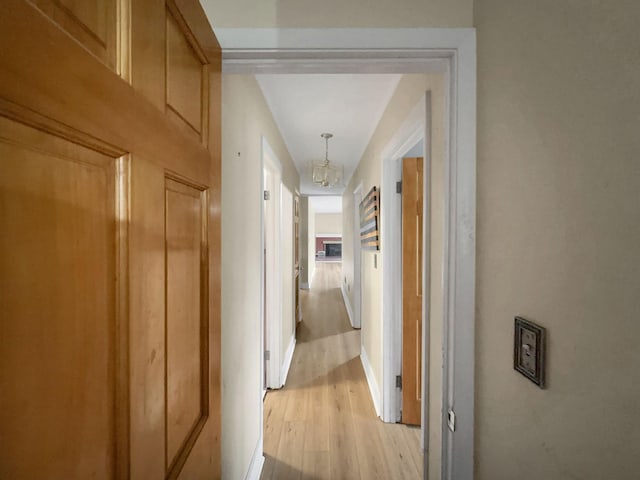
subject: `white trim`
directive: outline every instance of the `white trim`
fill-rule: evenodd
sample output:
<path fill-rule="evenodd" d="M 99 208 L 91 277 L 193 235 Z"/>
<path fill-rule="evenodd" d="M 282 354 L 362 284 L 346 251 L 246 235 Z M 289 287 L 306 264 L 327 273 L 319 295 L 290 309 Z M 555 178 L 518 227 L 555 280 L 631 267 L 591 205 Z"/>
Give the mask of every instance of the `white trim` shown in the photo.
<path fill-rule="evenodd" d="M 301 289 L 305 290 L 309 290 L 310 288 L 310 284 L 307 282 L 301 282 L 300 287 Z"/>
<path fill-rule="evenodd" d="M 282 169 L 280 161 L 264 136 L 261 136 L 261 159 L 263 176 L 261 184 L 260 196 L 263 230 L 265 225 L 264 212 L 265 205 L 271 206 L 275 217 L 272 222 L 274 247 L 270 256 L 266 258 L 268 279 L 267 284 L 271 286 L 269 296 L 271 303 L 267 302 L 267 331 L 262 333 L 261 345 L 266 344 L 271 356 L 267 364 L 267 388 L 278 388 L 282 387 L 281 376 L 281 363 L 280 359 L 282 328 L 282 282 L 280 242 L 281 236 L 280 226 L 281 208 L 281 175 Z M 265 204 L 262 192 L 264 188 L 264 169 L 269 169 L 274 175 L 273 183 L 274 187 L 269 203 Z M 261 249 L 261 287 L 263 302 L 265 301 L 266 290 L 264 268 L 265 239 L 263 234 Z M 261 362 L 264 370 L 264 354 Z"/>
<path fill-rule="evenodd" d="M 361 180 L 353 191 L 354 213 L 354 223 L 353 234 L 354 238 L 353 251 L 353 292 L 354 300 L 353 311 L 354 315 L 352 325 L 356 328 L 362 328 L 362 323 L 361 319 L 362 313 L 362 294 L 361 275 L 362 267 L 360 231 L 359 203 L 362 199 L 363 195 L 363 183 Z M 364 338 L 361 335 L 361 346 Z"/>
<path fill-rule="evenodd" d="M 455 406 L 456 420 L 456 432 L 451 432 L 446 426 L 447 422 L 443 421 L 442 478 L 460 480 L 473 479 L 474 423 L 475 315 L 475 235 L 476 213 L 476 51 L 475 30 L 458 42 L 455 60 L 451 62 L 451 72 L 449 76 L 450 102 L 446 111 L 450 114 L 449 143 L 449 162 L 445 165 L 449 183 L 445 185 L 445 198 L 447 202 L 445 256 L 448 261 L 444 268 L 445 316 L 444 328 L 443 391 L 443 419 L 447 414 L 447 410 Z"/>
<path fill-rule="evenodd" d="M 372 398 L 376 414 L 379 418 L 381 416 L 380 399 L 380 394 L 379 390 L 372 367 L 367 356 L 366 349 L 362 348 L 361 350 L 360 357 L 363 368 L 367 381 Z"/>
<path fill-rule="evenodd" d="M 314 267 L 313 269 L 310 278 L 308 279 L 309 281 L 308 286 L 309 284 L 309 289 L 312 289 L 312 284 L 314 277 L 315 279 L 315 274 L 317 269 L 315 267 L 316 260 L 314 255 L 313 262 Z"/>
<path fill-rule="evenodd" d="M 423 203 L 422 207 L 423 213 L 422 276 L 422 317 L 421 362 L 423 374 L 422 381 L 421 426 L 421 437 L 420 446 L 423 452 L 428 452 L 430 427 L 432 420 L 429 416 L 431 378 L 428 373 L 430 365 L 429 360 L 431 338 L 430 336 L 431 328 L 430 305 L 429 301 L 431 289 L 431 223 L 432 219 L 431 212 L 432 199 L 431 176 L 432 159 L 431 155 L 433 142 L 432 131 L 432 110 L 431 91 L 425 93 L 424 103 L 425 121 L 424 128 L 423 155 Z M 445 261 L 444 252 L 441 260 Z M 445 136 L 448 131 L 445 127 Z"/>
<path fill-rule="evenodd" d="M 263 453 L 263 439 L 261 435 L 258 441 L 251 460 L 248 471 L 245 477 L 245 480 L 259 480 L 260 478 L 265 460 Z"/>
<path fill-rule="evenodd" d="M 357 328 L 354 323 L 354 316 L 350 301 L 349 300 L 348 295 L 345 288 L 345 284 L 343 282 L 341 286 L 341 291 L 343 300 L 349 319 L 352 328 Z"/>
<path fill-rule="evenodd" d="M 455 406 L 457 420 L 455 434 L 443 426 L 442 447 L 442 479 L 471 480 L 473 476 L 474 430 L 474 368 L 475 335 L 474 324 L 475 291 L 476 151 L 476 47 L 475 28 L 358 29 L 214 29 L 223 49 L 223 72 L 229 72 L 240 63 L 247 73 L 259 73 L 278 63 L 283 71 L 303 73 L 307 65 L 325 73 L 340 73 L 340 64 L 357 63 L 361 72 L 374 71 L 379 65 L 397 66 L 397 73 L 407 72 L 407 59 L 423 59 L 425 69 L 441 61 L 447 64 L 448 80 L 445 111 L 448 117 L 449 131 L 446 144 L 445 167 L 446 176 L 445 259 L 443 282 L 445 298 L 443 397 L 442 420 L 450 407 Z M 426 477 L 428 470 L 428 455 L 424 455 Z"/>
<path fill-rule="evenodd" d="M 291 366 L 296 344 L 296 339 L 294 334 L 291 338 L 290 342 L 284 357 L 284 361 L 281 368 L 281 387 L 285 385 L 288 374 Z"/>
<path fill-rule="evenodd" d="M 401 392 L 395 385 L 395 377 L 401 374 L 402 360 L 402 282 L 401 195 L 393 193 L 387 195 L 381 203 L 381 240 L 384 248 L 382 285 L 383 297 L 383 327 L 382 344 L 383 366 L 383 422 L 396 422 L 400 420 L 401 400 Z M 426 95 L 413 107 L 405 120 L 382 151 L 382 180 L 381 191 L 395 192 L 395 183 L 401 179 L 402 173 L 401 157 L 419 142 L 425 139 Z"/>

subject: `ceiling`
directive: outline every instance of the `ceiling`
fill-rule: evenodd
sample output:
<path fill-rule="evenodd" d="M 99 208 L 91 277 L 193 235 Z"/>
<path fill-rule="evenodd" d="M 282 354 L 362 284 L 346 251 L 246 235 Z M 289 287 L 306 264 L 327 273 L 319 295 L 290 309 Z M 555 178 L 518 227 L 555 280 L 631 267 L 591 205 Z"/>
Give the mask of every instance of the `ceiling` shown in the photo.
<path fill-rule="evenodd" d="M 300 191 L 302 195 L 341 195 L 361 158 L 384 111 L 400 79 L 400 74 L 275 74 L 271 75 L 255 75 L 300 176 Z M 325 141 L 320 135 L 325 132 L 335 135 L 329 141 L 328 157 L 331 162 L 344 166 L 343 184 L 333 188 L 324 188 L 311 183 L 310 162 L 315 159 L 323 159 L 325 155 Z"/>

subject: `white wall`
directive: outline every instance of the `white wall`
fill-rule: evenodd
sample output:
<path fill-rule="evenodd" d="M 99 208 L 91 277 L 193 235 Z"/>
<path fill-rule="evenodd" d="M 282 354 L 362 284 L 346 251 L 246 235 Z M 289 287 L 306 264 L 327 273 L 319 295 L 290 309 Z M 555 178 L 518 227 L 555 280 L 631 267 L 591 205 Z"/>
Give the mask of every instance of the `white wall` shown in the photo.
<path fill-rule="evenodd" d="M 429 403 L 432 426 L 429 431 L 431 456 L 430 469 L 430 479 L 440 478 L 440 430 L 434 419 L 440 418 L 441 407 L 442 369 L 442 315 L 443 309 L 442 286 L 443 226 L 444 202 L 443 194 L 444 176 L 443 164 L 444 154 L 444 102 L 445 84 L 443 75 L 412 74 L 403 76 L 383 115 L 343 196 L 343 273 L 346 277 L 348 287 L 353 285 L 353 235 L 358 235 L 354 228 L 354 208 L 353 192 L 359 183 L 363 183 L 363 197 L 374 186 L 380 187 L 382 164 L 381 154 L 412 110 L 424 96 L 427 90 L 431 90 L 432 108 L 432 142 L 431 146 L 432 168 L 432 182 L 430 186 L 431 222 L 431 237 L 429 243 L 431 249 L 429 311 L 430 319 L 430 345 L 429 372 L 430 392 Z M 381 245 L 380 252 L 362 251 L 362 330 L 363 347 L 371 364 L 377 386 L 381 392 L 383 387 L 382 330 L 382 279 L 384 275 L 382 257 L 385 253 L 385 245 Z M 350 301 L 353 306 L 353 288 L 348 288 Z M 381 203 L 386 195 L 381 191 Z M 377 255 L 377 269 L 373 266 Z"/>
<path fill-rule="evenodd" d="M 481 0 L 475 3 L 478 34 L 478 119 L 476 385 L 476 480 L 566 480 L 639 479 L 640 461 L 640 347 L 640 135 L 640 1 Z M 519 314 L 548 328 L 548 388 L 542 391 L 512 369 L 513 318 Z"/>
<path fill-rule="evenodd" d="M 222 87 L 222 333 L 222 476 L 226 479 L 244 479 L 261 432 L 260 412 L 262 408 L 262 374 L 260 363 L 263 348 L 260 341 L 262 307 L 260 299 L 261 279 L 260 214 L 262 206 L 261 163 L 261 135 L 265 136 L 282 164 L 284 183 L 292 190 L 299 184 L 299 177 L 255 79 L 251 76 L 235 75 L 223 75 Z"/>
<path fill-rule="evenodd" d="M 201 0 L 215 27 L 424 27 L 428 26 L 441 27 L 471 26 L 473 18 L 473 0 L 325 0 L 321 2 L 309 0 Z"/>
<path fill-rule="evenodd" d="M 321 213 L 315 213 L 315 236 L 341 236 L 343 228 L 342 219 L 342 214 L 340 213 L 335 214 Z"/>

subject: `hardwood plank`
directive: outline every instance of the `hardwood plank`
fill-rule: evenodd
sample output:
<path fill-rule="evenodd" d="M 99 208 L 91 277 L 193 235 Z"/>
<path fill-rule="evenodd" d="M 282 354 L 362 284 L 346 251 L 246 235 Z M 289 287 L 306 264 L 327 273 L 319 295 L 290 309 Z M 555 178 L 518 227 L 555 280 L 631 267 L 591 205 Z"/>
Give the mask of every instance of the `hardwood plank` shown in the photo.
<path fill-rule="evenodd" d="M 303 442 L 306 423 L 301 421 L 293 422 L 285 422 L 283 424 L 283 431 L 280 440 L 277 456 L 277 462 L 275 463 L 272 479 L 283 479 L 292 480 L 301 478 L 303 462 Z"/>
<path fill-rule="evenodd" d="M 303 319 L 298 332 L 298 342 L 287 384 L 282 390 L 268 392 L 265 401 L 265 464 L 261 478 L 284 480 L 301 478 L 318 480 L 327 479 L 420 479 L 422 472 L 422 457 L 419 446 L 419 430 L 399 424 L 385 424 L 377 418 L 360 359 L 360 331 L 350 327 L 340 291 L 340 264 L 318 262 L 313 289 L 301 292 Z"/>
<path fill-rule="evenodd" d="M 383 424 L 384 431 L 378 426 L 380 433 L 385 439 L 390 448 L 384 450 L 385 461 L 388 469 L 396 478 L 420 478 L 422 470 L 422 457 L 419 446 L 419 437 L 415 432 L 405 436 L 405 432 L 412 431 L 419 432 L 421 429 L 414 427 L 409 427 L 398 424 Z"/>
<path fill-rule="evenodd" d="M 306 451 L 305 449 L 303 460 L 303 466 L 301 478 L 305 480 L 317 480 L 330 478 L 329 459 L 329 452 L 325 451 Z"/>
<path fill-rule="evenodd" d="M 277 455 L 284 422 L 284 414 L 289 397 L 283 391 L 273 391 L 268 393 L 267 400 L 264 404 L 264 447 L 265 462 L 262 474 L 262 479 L 268 479 L 273 478 L 273 472 L 275 468 L 275 459 Z"/>

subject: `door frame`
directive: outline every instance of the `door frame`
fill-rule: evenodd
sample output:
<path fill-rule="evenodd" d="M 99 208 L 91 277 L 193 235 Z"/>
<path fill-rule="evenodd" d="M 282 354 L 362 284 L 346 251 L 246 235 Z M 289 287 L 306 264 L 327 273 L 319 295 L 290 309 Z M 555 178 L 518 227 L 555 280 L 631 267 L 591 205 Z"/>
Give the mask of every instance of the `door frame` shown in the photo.
<path fill-rule="evenodd" d="M 383 271 L 386 272 L 382 280 L 383 302 L 383 384 L 382 419 L 386 422 L 400 422 L 402 401 L 400 389 L 396 387 L 395 378 L 402 373 L 402 212 L 401 194 L 388 194 L 381 204 L 381 240 L 386 249 L 383 258 Z M 424 167 L 425 172 L 430 168 L 426 150 L 430 142 L 426 128 L 426 112 L 430 112 L 430 102 L 426 94 L 414 107 L 403 124 L 382 152 L 382 191 L 395 192 L 397 182 L 402 178 L 402 157 L 420 141 L 424 142 L 423 156 L 425 160 Z M 423 304 L 423 332 L 428 332 L 429 326 L 428 310 L 425 316 Z M 428 298 L 428 287 L 423 281 L 424 303 Z M 424 211 L 424 224 L 428 224 L 428 212 Z M 425 198 L 426 200 L 428 184 L 424 183 Z M 429 264 L 423 263 L 423 275 Z M 428 402 L 428 397 L 423 395 L 423 403 Z M 423 355 L 423 369 L 425 359 Z"/>
<path fill-rule="evenodd" d="M 363 196 L 363 184 L 361 181 L 353 192 L 354 214 L 353 259 L 353 298 L 354 300 L 353 309 L 352 328 L 361 329 L 362 296 L 361 277 L 362 260 L 361 255 L 362 251 L 360 238 L 359 234 L 360 230 L 359 204 L 362 200 Z"/>
<path fill-rule="evenodd" d="M 388 194 L 381 205 L 381 234 L 385 252 L 383 256 L 383 271 L 386 272 L 382 280 L 383 302 L 383 382 L 382 420 L 386 422 L 399 422 L 401 418 L 402 395 L 401 389 L 396 386 L 395 377 L 402 374 L 402 337 L 403 317 L 402 272 L 402 199 L 400 194 Z M 430 133 L 431 103 L 431 92 L 426 92 L 410 113 L 382 152 L 382 191 L 394 192 L 398 181 L 402 179 L 402 159 L 418 142 L 423 142 L 424 173 L 423 186 L 424 199 L 423 206 L 423 303 L 422 307 L 423 333 L 421 353 L 423 373 L 422 390 L 422 402 L 421 445 L 427 451 L 429 417 L 425 414 L 429 408 L 429 393 L 428 361 L 429 333 L 430 322 L 428 302 L 429 298 L 430 261 L 428 245 L 430 220 L 428 202 L 429 197 L 430 159 L 431 138 Z"/>
<path fill-rule="evenodd" d="M 282 294 L 281 247 L 281 228 L 280 224 L 281 212 L 282 167 L 280 161 L 264 136 L 261 136 L 261 177 L 259 197 L 261 204 L 261 263 L 261 346 L 266 344 L 271 356 L 267 362 L 265 351 L 261 356 L 261 372 L 266 372 L 267 384 L 263 386 L 263 392 L 267 388 L 278 388 L 282 387 L 280 354 L 281 350 L 282 324 Z M 270 223 L 273 227 L 272 238 L 274 243 L 277 247 L 267 251 L 265 213 L 268 207 L 273 217 Z M 265 169 L 270 170 L 274 175 L 274 189 L 268 201 L 264 199 L 265 181 Z M 265 303 L 267 299 L 267 285 L 273 285 L 268 296 L 272 301 L 265 310 Z"/>
<path fill-rule="evenodd" d="M 379 28 L 347 29 L 215 28 L 223 53 L 223 73 L 419 73 L 444 71 L 447 81 L 445 98 L 446 132 L 444 167 L 445 171 L 445 234 L 443 286 L 444 291 L 443 360 L 442 460 L 442 479 L 472 480 L 474 472 L 474 386 L 475 332 L 474 328 L 475 290 L 476 157 L 476 36 L 474 28 L 423 28 L 389 29 Z M 455 408 L 455 433 L 443 420 Z M 428 450 L 424 450 L 425 478 L 428 474 Z"/>

